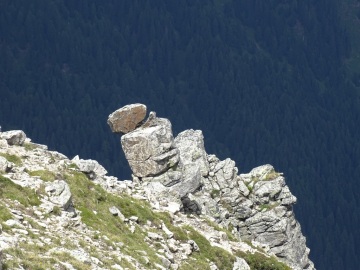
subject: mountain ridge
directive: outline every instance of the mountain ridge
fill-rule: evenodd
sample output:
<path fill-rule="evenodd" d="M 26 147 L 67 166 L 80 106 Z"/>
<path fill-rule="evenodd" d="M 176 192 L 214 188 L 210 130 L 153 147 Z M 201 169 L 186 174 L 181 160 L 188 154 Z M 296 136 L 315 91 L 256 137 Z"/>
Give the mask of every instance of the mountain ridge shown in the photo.
<path fill-rule="evenodd" d="M 279 258 L 279 242 L 274 247 L 260 231 L 267 222 L 271 223 L 275 213 L 292 205 L 296 200 L 285 185 L 284 178 L 269 165 L 258 167 L 248 174 L 237 175 L 237 169 L 230 159 L 222 161 L 204 151 L 201 131 L 186 130 L 174 138 L 181 169 L 168 171 L 175 166 L 173 159 L 161 173 L 148 176 L 133 176 L 133 180 L 118 181 L 116 177 L 106 175 L 108 171 L 95 160 L 82 160 L 77 156 L 71 160 L 56 151 L 49 151 L 46 146 L 34 143 L 21 131 L 9 131 L 0 133 L 0 152 L 1 198 L 0 209 L 1 225 L 0 244 L 3 269 L 27 269 L 35 266 L 42 269 L 155 269 L 291 269 L 280 261 L 291 265 L 292 269 L 314 269 L 312 262 L 307 259 L 308 249 L 303 250 L 301 241 L 291 248 L 300 252 L 304 260 L 295 262 L 284 257 Z M 225 182 L 233 177 L 247 179 L 246 183 L 236 180 L 236 189 L 249 196 L 248 203 L 252 200 L 262 201 L 262 204 L 244 208 L 241 215 L 257 217 L 257 221 L 237 228 L 228 222 L 235 219 L 233 212 L 234 206 L 225 204 L 230 186 Z M 273 231 L 283 232 L 279 225 L 283 222 L 297 226 L 291 212 L 285 211 L 283 221 L 272 226 Z M 136 133 L 140 129 L 163 130 L 161 125 L 169 123 L 152 117 L 156 125 L 136 129 L 126 134 Z M 218 184 L 220 188 L 207 192 L 209 183 L 204 182 L 206 176 Z M 222 206 L 216 209 L 204 204 L 202 200 L 209 202 L 216 199 Z M 206 166 L 193 170 L 205 156 L 209 162 L 206 174 Z M 184 184 L 184 179 L 194 173 L 198 175 Z M 185 175 L 176 180 L 177 171 Z M 274 194 L 269 193 L 276 185 L 278 189 Z M 187 157 L 189 153 L 194 160 L 189 163 Z M 278 200 L 279 205 L 272 205 L 270 201 Z M 170 159 L 175 156 L 159 155 Z M 220 178 L 220 172 L 228 176 Z M 244 237 L 246 229 L 251 233 Z M 259 238 L 254 242 L 255 234 Z M 252 224 L 260 225 L 257 229 Z"/>

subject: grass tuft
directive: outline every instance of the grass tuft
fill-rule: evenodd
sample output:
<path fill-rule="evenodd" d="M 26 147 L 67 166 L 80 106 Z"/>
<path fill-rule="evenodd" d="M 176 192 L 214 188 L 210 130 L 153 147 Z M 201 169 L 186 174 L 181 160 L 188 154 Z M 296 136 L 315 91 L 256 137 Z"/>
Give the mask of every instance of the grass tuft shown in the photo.
<path fill-rule="evenodd" d="M 258 252 L 252 253 L 247 253 L 238 251 L 236 255 L 243 258 L 248 264 L 252 270 L 291 270 L 291 268 L 283 263 L 278 261 L 278 259 L 273 256 L 271 257 L 267 257 L 264 255 Z"/>
<path fill-rule="evenodd" d="M 16 184 L 9 179 L 1 175 L 0 176 L 0 198 L 3 199 L 17 200 L 18 201 L 24 206 L 28 207 L 29 206 L 39 206 L 41 202 L 40 201 L 34 190 L 30 189 L 31 188 L 21 187 L 22 186 Z"/>
<path fill-rule="evenodd" d="M 31 176 L 39 176 L 41 180 L 46 181 L 54 181 L 55 179 L 56 178 L 54 173 L 50 171 L 46 170 L 38 170 L 34 171 L 31 171 L 27 173 Z"/>
<path fill-rule="evenodd" d="M 0 156 L 2 156 L 7 159 L 7 161 L 14 163 L 16 166 L 20 166 L 22 165 L 22 161 L 21 158 L 15 155 L 13 155 L 6 153 L 0 153 Z"/>

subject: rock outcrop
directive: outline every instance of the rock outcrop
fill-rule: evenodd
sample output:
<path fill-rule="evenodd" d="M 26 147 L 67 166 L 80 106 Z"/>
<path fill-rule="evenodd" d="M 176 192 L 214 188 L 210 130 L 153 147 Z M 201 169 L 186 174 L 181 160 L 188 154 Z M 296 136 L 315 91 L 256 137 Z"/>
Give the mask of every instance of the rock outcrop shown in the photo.
<path fill-rule="evenodd" d="M 174 138 L 169 120 L 157 117 L 153 111 L 146 120 L 137 120 L 134 128 L 121 137 L 121 143 L 133 173 L 133 179 L 120 181 L 117 177 L 107 175 L 106 169 L 95 160 L 84 160 L 77 156 L 71 160 L 57 151 L 49 151 L 46 146 L 34 143 L 21 131 L 1 133 L 0 148 L 0 269 L 130 269 L 202 269 L 241 270 L 256 269 L 260 265 L 266 265 L 270 269 L 314 269 L 299 223 L 295 219 L 292 207 L 296 200 L 289 190 L 281 173 L 277 173 L 271 165 L 260 166 L 245 174 L 240 172 L 232 159 L 221 160 L 205 152 L 203 134 L 198 130 L 186 130 Z M 9 134 L 18 134 L 14 140 Z"/>
<path fill-rule="evenodd" d="M 205 215 L 215 219 L 218 224 L 231 229 L 243 241 L 254 241 L 258 243 L 294 269 L 314 269 L 313 263 L 308 258 L 309 250 L 306 246 L 305 238 L 302 234 L 300 226 L 295 218 L 292 207 L 296 202 L 296 198 L 291 193 L 281 173 L 277 173 L 271 165 L 266 165 L 255 168 L 249 174 L 239 174 L 234 161 L 229 158 L 221 161 L 214 155 L 208 155 L 205 150 L 202 131 L 187 130 L 180 133 L 174 140 L 170 122 L 166 119 L 158 118 L 154 112 L 151 119 L 122 137 L 121 142 L 123 150 L 133 172 L 133 181 L 142 187 L 145 196 L 160 209 L 168 209 L 172 205 L 174 209 L 181 209 L 186 213 L 192 213 Z"/>
<path fill-rule="evenodd" d="M 174 148 L 174 137 L 173 139 L 171 124 L 169 120 L 161 118 L 156 118 L 150 123 L 148 122 L 133 131 L 122 136 L 121 140 L 121 144 L 127 159 L 134 175 L 138 177 L 156 176 L 174 166 L 179 162 L 179 153 L 178 149 Z"/>
<path fill-rule="evenodd" d="M 5 139 L 9 145 L 23 145 L 23 142 L 24 144 L 26 138 L 26 134 L 23 131 L 19 130 L 12 130 L 14 131 L 1 132 L 0 135 L 0 139 Z"/>

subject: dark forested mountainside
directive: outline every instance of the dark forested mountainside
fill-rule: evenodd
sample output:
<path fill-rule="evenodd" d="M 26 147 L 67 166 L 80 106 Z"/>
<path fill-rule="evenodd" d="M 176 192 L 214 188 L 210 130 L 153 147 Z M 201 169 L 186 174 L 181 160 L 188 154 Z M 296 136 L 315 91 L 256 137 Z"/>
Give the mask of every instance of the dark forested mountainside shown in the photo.
<path fill-rule="evenodd" d="M 300 203 L 295 210 L 311 249 L 311 258 L 318 269 L 356 269 L 360 262 L 355 244 L 360 241 L 359 222 L 360 210 L 355 198 L 359 191 L 360 130 L 358 126 L 360 115 L 355 63 L 350 76 L 343 63 L 355 62 L 352 39 L 341 16 L 339 2 L 335 0 L 301 1 L 259 1 L 255 0 L 181 1 L 114 1 L 15 0 L 0 2 L 0 123 L 4 130 L 22 129 L 36 142 L 43 143 L 72 157 L 77 154 L 84 158 L 97 159 L 113 174 L 125 179 L 130 179 L 130 172 L 121 152 L 118 136 L 112 135 L 106 121 L 109 113 L 128 103 L 140 102 L 146 104 L 160 116 L 165 115 L 171 119 L 175 133 L 188 128 L 201 129 L 205 134 L 207 152 L 217 154 L 220 158 L 230 157 L 235 160 L 241 172 L 246 172 L 255 166 L 270 162 L 287 176 L 287 181 Z"/>

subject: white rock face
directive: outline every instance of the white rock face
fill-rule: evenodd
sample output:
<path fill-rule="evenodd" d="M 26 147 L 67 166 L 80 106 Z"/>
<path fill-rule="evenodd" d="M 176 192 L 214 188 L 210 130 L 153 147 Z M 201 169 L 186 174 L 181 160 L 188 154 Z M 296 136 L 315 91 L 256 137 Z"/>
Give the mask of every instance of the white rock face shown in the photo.
<path fill-rule="evenodd" d="M 9 131 L 0 133 L 0 139 L 5 139 L 9 145 L 22 145 L 24 142 L 26 138 L 26 134 L 21 130 L 11 130 L 13 131 Z"/>
<path fill-rule="evenodd" d="M 71 204 L 71 194 L 70 189 L 67 183 L 63 180 L 55 180 L 47 185 L 45 189 L 45 190 L 48 194 L 51 202 L 57 205 L 65 210 L 67 210 Z"/>
<path fill-rule="evenodd" d="M 159 118 L 155 118 L 149 126 L 144 126 L 122 136 L 121 143 L 123 150 L 134 175 L 138 177 L 156 176 L 177 164 L 179 159 L 179 151 L 173 147 L 173 137 L 170 120 Z"/>
<path fill-rule="evenodd" d="M 237 257 L 233 267 L 233 270 L 250 270 L 250 266 L 248 265 L 244 259 Z"/>
<path fill-rule="evenodd" d="M 96 161 L 94 160 L 89 159 L 87 160 L 80 159 L 79 156 L 75 156 L 72 160 L 79 168 L 80 170 L 88 175 L 90 179 L 94 179 L 97 177 L 101 177 L 106 175 L 107 174 L 107 170 L 101 165 Z"/>
<path fill-rule="evenodd" d="M 184 171 L 188 170 L 192 167 L 196 167 L 195 171 L 199 169 L 201 176 L 207 176 L 209 172 L 209 166 L 206 152 L 204 146 L 204 140 L 203 136 L 202 131 L 198 130 L 194 130 L 186 130 L 178 134 L 178 135 L 175 139 L 175 147 L 179 149 L 180 153 L 180 157 L 181 163 L 186 168 Z M 184 175 L 185 179 L 187 174 L 185 171 Z"/>
<path fill-rule="evenodd" d="M 2 139 L 1 135 L 1 131 L 0 133 L 0 148 L 3 148 L 4 149 L 8 147 L 8 144 L 6 139 Z"/>
<path fill-rule="evenodd" d="M 7 159 L 1 156 L 0 157 L 0 173 L 2 173 L 6 171 L 8 167 L 8 163 Z"/>

